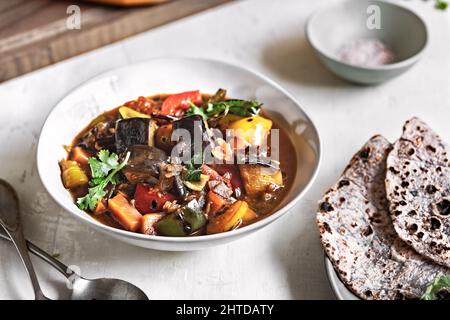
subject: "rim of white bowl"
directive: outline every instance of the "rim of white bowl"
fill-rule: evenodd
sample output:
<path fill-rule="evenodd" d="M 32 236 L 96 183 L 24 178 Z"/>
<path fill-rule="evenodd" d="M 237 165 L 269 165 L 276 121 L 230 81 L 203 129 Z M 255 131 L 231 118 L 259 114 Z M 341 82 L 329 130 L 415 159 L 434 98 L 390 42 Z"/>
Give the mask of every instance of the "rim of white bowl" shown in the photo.
<path fill-rule="evenodd" d="M 322 147 L 320 135 L 318 130 L 311 118 L 292 95 L 277 83 L 265 76 L 257 72 L 235 64 L 213 59 L 197 58 L 187 57 L 167 56 L 165 57 L 157 57 L 111 69 L 95 76 L 68 92 L 52 109 L 47 116 L 40 133 L 37 151 L 37 167 L 39 176 L 45 188 L 52 198 L 63 208 L 79 219 L 88 224 L 101 229 L 106 232 L 109 231 L 117 235 L 135 239 L 158 242 L 185 243 L 204 242 L 210 240 L 216 240 L 235 236 L 261 228 L 276 220 L 290 210 L 311 187 L 317 177 L 322 161 Z M 230 231 L 217 234 L 186 237 L 175 237 L 151 235 L 146 235 L 132 232 L 111 227 L 101 223 L 89 216 L 89 214 L 77 208 L 76 210 L 66 205 L 67 204 L 54 196 L 41 166 L 42 161 L 40 161 L 42 151 L 41 144 L 41 139 L 46 130 L 48 130 L 48 121 L 57 106 L 68 96 L 99 78 L 103 77 L 111 72 L 123 70 L 132 66 L 136 66 L 159 60 L 172 60 L 201 61 L 221 64 L 226 66 L 240 69 L 257 77 L 268 83 L 288 97 L 303 113 L 311 125 L 317 136 L 317 163 L 312 174 L 310 179 L 301 192 L 285 205 L 281 208 L 269 216 L 247 226 Z"/>
<path fill-rule="evenodd" d="M 376 66 L 366 66 L 347 63 L 340 60 L 336 57 L 320 49 L 313 40 L 311 28 L 312 21 L 321 13 L 326 10 L 331 10 L 344 4 L 343 2 L 337 3 L 331 6 L 322 6 L 311 14 L 307 20 L 305 31 L 307 41 L 315 50 L 327 58 L 340 64 L 357 69 L 371 71 L 391 70 L 401 68 L 413 64 L 419 60 L 428 46 L 429 40 L 429 34 L 427 25 L 424 19 L 414 10 L 403 5 L 384 0 L 372 0 L 374 1 L 381 2 L 393 6 L 398 7 L 411 13 L 422 23 L 425 34 L 425 42 L 420 50 L 410 57 L 406 59 L 396 62 L 384 65 Z M 354 0 L 346 0 L 349 1 L 356 1 Z"/>

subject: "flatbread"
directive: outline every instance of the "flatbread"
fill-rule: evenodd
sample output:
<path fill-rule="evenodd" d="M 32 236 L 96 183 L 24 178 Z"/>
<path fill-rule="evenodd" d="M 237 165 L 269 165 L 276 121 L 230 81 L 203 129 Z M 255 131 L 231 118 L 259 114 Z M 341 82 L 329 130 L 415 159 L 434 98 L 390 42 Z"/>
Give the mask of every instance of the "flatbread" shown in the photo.
<path fill-rule="evenodd" d="M 324 196 L 319 203 L 317 218 L 321 239 L 326 253 L 344 284 L 354 293 L 362 299 L 393 299 L 416 298 L 420 297 L 428 284 L 441 274 L 450 274 L 450 270 L 423 258 L 398 238 L 393 226 L 389 215 L 384 183 L 386 171 L 385 161 L 392 145 L 383 137 L 378 135 L 371 138 L 352 159 L 339 180 Z"/>
<path fill-rule="evenodd" d="M 387 164 L 386 187 L 387 195 L 390 205 L 391 215 L 395 229 L 400 237 L 422 255 L 446 267 L 450 267 L 450 170 L 448 157 L 447 146 L 435 132 L 426 124 L 418 118 L 413 118 L 405 123 L 404 130 L 401 138 L 395 142 L 392 152 L 388 155 Z"/>

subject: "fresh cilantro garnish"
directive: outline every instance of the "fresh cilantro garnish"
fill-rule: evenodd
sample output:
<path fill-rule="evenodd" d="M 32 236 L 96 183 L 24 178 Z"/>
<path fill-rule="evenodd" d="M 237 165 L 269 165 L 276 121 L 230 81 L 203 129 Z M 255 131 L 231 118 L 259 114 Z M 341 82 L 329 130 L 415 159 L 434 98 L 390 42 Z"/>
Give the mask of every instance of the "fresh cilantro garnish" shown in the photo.
<path fill-rule="evenodd" d="M 190 165 L 186 167 L 187 171 L 185 177 L 184 175 L 184 180 L 187 181 L 200 181 L 201 179 L 201 169 L 197 169 L 192 167 L 194 166 Z"/>
<path fill-rule="evenodd" d="M 111 153 L 107 150 L 103 150 L 105 149 L 99 151 L 97 157 L 99 158 L 91 157 L 88 160 L 91 170 L 93 178 L 102 178 L 107 176 L 110 171 L 115 169 L 119 165 L 118 161 L 118 157 L 116 153 L 109 154 Z"/>
<path fill-rule="evenodd" d="M 97 158 L 93 157 L 89 158 L 88 162 L 91 168 L 92 178 L 90 182 L 90 187 L 88 190 L 88 194 L 83 197 L 77 199 L 77 204 L 80 209 L 84 210 L 88 209 L 92 211 L 95 210 L 97 203 L 106 195 L 106 191 L 104 190 L 109 183 L 116 184 L 117 182 L 117 174 L 126 164 L 131 154 L 128 152 L 123 162 L 119 164 L 117 154 L 113 153 L 110 154 L 108 150 L 102 150 L 98 153 Z"/>
<path fill-rule="evenodd" d="M 421 299 L 424 300 L 436 300 L 437 298 L 436 294 L 441 290 L 446 288 L 450 290 L 450 276 L 446 276 L 442 275 L 442 276 L 437 277 L 427 288 L 424 294 L 422 295 Z"/>
<path fill-rule="evenodd" d="M 447 1 L 441 0 L 436 0 L 435 7 L 440 10 L 446 10 L 448 7 L 449 3 Z"/>
<path fill-rule="evenodd" d="M 199 115 L 205 120 L 207 120 L 208 119 L 208 115 L 207 115 L 202 107 L 199 107 L 192 103 L 190 103 L 191 107 L 190 108 L 186 113 L 186 116 Z"/>
<path fill-rule="evenodd" d="M 184 180 L 187 181 L 200 181 L 201 179 L 201 171 L 200 167 L 203 162 L 203 153 L 197 153 L 199 154 L 194 154 L 194 155 L 191 159 L 191 161 L 185 164 L 186 172 L 184 176 Z"/>
<path fill-rule="evenodd" d="M 205 108 L 199 107 L 191 103 L 191 106 L 185 115 L 189 116 L 194 115 L 198 115 L 202 116 L 204 120 L 217 116 L 221 114 L 228 114 L 228 113 L 244 117 L 248 117 L 258 115 L 260 111 L 261 105 L 259 102 L 248 100 L 225 100 L 227 101 L 213 102 L 208 102 Z"/>

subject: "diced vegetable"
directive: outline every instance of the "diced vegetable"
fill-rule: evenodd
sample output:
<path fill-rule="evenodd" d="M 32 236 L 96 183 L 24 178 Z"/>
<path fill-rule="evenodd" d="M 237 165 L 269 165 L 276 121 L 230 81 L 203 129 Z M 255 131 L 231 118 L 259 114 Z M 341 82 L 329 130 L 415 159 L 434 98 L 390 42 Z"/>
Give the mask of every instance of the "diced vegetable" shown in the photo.
<path fill-rule="evenodd" d="M 175 197 L 171 194 L 160 191 L 149 186 L 144 184 L 137 184 L 134 196 L 136 209 L 142 214 L 146 214 L 150 213 L 161 212 L 165 203 L 174 201 Z"/>
<path fill-rule="evenodd" d="M 208 166 L 204 164 L 201 167 L 201 173 L 210 177 L 210 180 L 216 180 L 224 182 L 227 186 L 231 187 L 231 183 L 229 179 L 226 178 L 221 176 L 217 171 Z"/>
<path fill-rule="evenodd" d="M 239 166 L 240 171 L 246 193 L 250 196 L 254 196 L 266 191 L 270 191 L 271 187 L 283 187 L 283 182 L 281 170 L 276 170 L 272 168 L 261 165 L 255 164 L 245 164 Z"/>
<path fill-rule="evenodd" d="M 81 165 L 86 166 L 88 165 L 88 159 L 92 156 L 88 151 L 83 148 L 79 146 L 75 147 L 74 147 L 71 152 L 71 159 L 77 162 Z"/>
<path fill-rule="evenodd" d="M 208 198 L 209 209 L 208 216 L 210 218 L 215 216 L 217 212 L 218 212 L 225 206 L 226 202 L 224 198 L 212 191 L 209 191 L 207 196 Z"/>
<path fill-rule="evenodd" d="M 233 164 L 215 164 L 211 166 L 215 170 L 221 175 L 230 181 L 232 187 L 236 195 L 240 195 L 244 190 L 244 189 L 241 177 L 238 166 L 237 166 Z"/>
<path fill-rule="evenodd" d="M 123 194 L 119 193 L 113 198 L 109 199 L 108 203 L 108 207 L 111 212 L 118 222 L 126 229 L 134 232 L 138 230 L 141 226 L 142 222 L 142 216 L 128 201 Z"/>
<path fill-rule="evenodd" d="M 164 215 L 165 214 L 160 214 L 155 213 L 151 214 L 147 214 L 143 216 L 140 230 L 142 234 L 152 235 L 156 234 L 156 230 L 155 226 L 156 222 L 160 220 Z"/>
<path fill-rule="evenodd" d="M 210 220 L 207 226 L 207 233 L 210 234 L 219 233 L 231 230 L 233 228 L 238 225 L 246 213 L 248 208 L 247 202 L 243 201 L 236 201 L 223 213 Z"/>
<path fill-rule="evenodd" d="M 180 175 L 175 175 L 174 178 L 174 184 L 175 188 L 174 188 L 179 198 L 180 198 L 184 199 L 187 195 L 187 190 L 183 180 Z"/>
<path fill-rule="evenodd" d="M 100 215 L 106 212 L 107 210 L 105 203 L 106 202 L 102 199 L 98 201 L 96 207 L 94 211 L 94 215 Z"/>
<path fill-rule="evenodd" d="M 248 207 L 246 212 L 242 218 L 242 221 L 247 223 L 250 222 L 254 221 L 258 216 L 257 215 L 250 207 Z"/>
<path fill-rule="evenodd" d="M 82 169 L 78 163 L 78 162 L 70 160 L 61 160 L 60 164 L 62 172 L 62 178 L 64 186 L 68 189 L 72 189 L 80 186 L 87 185 L 88 181 L 88 178 L 86 174 Z"/>
<path fill-rule="evenodd" d="M 268 119 L 258 116 L 254 116 L 252 117 L 248 117 L 231 123 L 228 127 L 230 129 L 235 130 L 235 135 L 242 138 L 249 143 L 256 146 L 262 145 L 266 143 L 266 139 L 272 127 L 272 121 Z"/>
<path fill-rule="evenodd" d="M 184 184 L 190 189 L 196 191 L 202 191 L 209 179 L 209 176 L 207 175 L 200 174 L 200 180 L 198 181 L 184 181 Z"/>
<path fill-rule="evenodd" d="M 176 116 L 180 115 L 186 110 L 190 108 L 191 104 L 199 105 L 203 102 L 202 97 L 199 91 L 190 91 L 172 95 L 166 98 L 163 103 L 161 109 L 161 114 L 165 115 L 169 115 Z"/>
<path fill-rule="evenodd" d="M 166 236 L 186 236 L 197 230 L 201 228 L 206 224 L 207 220 L 196 199 L 194 199 L 185 206 L 175 212 L 165 216 L 156 223 L 156 227 L 158 234 Z"/>
<path fill-rule="evenodd" d="M 140 183 L 145 182 L 154 185 L 158 183 L 160 172 L 160 167 L 168 158 L 164 151 L 154 147 L 143 145 L 134 145 L 128 148 L 131 153 L 129 161 L 123 170 L 123 173 L 130 183 Z"/>
<path fill-rule="evenodd" d="M 159 127 L 156 131 L 155 136 L 155 146 L 167 152 L 170 152 L 174 144 L 171 140 L 172 132 L 173 128 L 172 124 L 167 124 L 169 125 L 164 125 Z"/>
<path fill-rule="evenodd" d="M 192 115 L 194 116 L 184 117 L 179 120 L 173 121 L 173 130 L 183 129 L 188 131 L 191 139 L 184 139 L 185 137 L 181 137 L 177 144 L 178 151 L 180 151 L 183 153 L 190 151 L 191 158 L 197 160 L 202 159 L 202 153 L 197 142 L 195 140 L 196 137 L 203 137 L 206 131 L 206 127 L 202 117 L 196 115 Z M 203 139 L 202 147 L 205 148 L 209 143 L 209 141 L 204 141 L 207 139 Z M 198 163 L 194 163 L 194 165 L 198 165 Z"/>
<path fill-rule="evenodd" d="M 123 106 L 119 108 L 119 112 L 121 116 L 123 119 L 134 118 L 149 118 L 151 117 L 147 114 L 142 113 L 135 110 L 131 108 L 124 106 Z"/>
<path fill-rule="evenodd" d="M 116 148 L 118 153 L 124 152 L 129 147 L 135 145 L 148 145 L 149 131 L 149 125 L 150 119 L 138 118 L 131 118 L 127 119 L 124 119 L 117 121 L 116 126 L 115 136 L 116 140 Z"/>

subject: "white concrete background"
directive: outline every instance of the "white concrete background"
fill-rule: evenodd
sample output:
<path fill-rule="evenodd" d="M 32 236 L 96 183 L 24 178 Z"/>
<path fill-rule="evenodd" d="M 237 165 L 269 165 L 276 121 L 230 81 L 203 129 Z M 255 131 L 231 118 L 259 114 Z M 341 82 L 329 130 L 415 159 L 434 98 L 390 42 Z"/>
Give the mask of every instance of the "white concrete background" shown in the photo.
<path fill-rule="evenodd" d="M 450 111 L 449 89 L 450 85 L 450 13 L 434 10 L 432 3 L 417 0 L 400 2 L 413 7 L 425 18 L 430 30 L 430 45 L 422 61 L 406 74 L 386 84 L 375 87 L 352 86 L 329 74 L 318 62 L 304 39 L 304 22 L 317 6 L 329 4 L 331 0 L 250 0 L 227 5 L 196 15 L 21 77 L 0 85 L 0 176 L 12 183 L 19 193 L 23 209 L 23 218 L 27 237 L 50 253 L 58 253 L 63 263 L 79 265 L 84 276 L 93 277 L 111 276 L 124 279 L 139 285 L 153 299 L 332 299 L 333 295 L 328 285 L 323 266 L 323 256 L 314 220 L 316 203 L 326 188 L 334 182 L 350 157 L 372 134 L 381 133 L 393 141 L 400 133 L 402 122 L 414 115 L 421 116 L 449 141 L 448 118 Z M 323 140 L 323 164 L 316 182 L 311 190 L 285 217 L 261 231 L 237 242 L 203 251 L 178 253 L 152 251 L 130 246 L 96 232 L 74 220 L 54 203 L 44 189 L 37 174 L 35 159 L 36 146 L 41 126 L 52 107 L 69 91 L 100 72 L 129 63 L 166 55 L 205 57 L 218 59 L 242 65 L 263 73 L 279 82 L 297 98 L 316 123 Z M 12 246 L 0 240 L 0 299 L 31 299 L 33 295 L 24 270 Z M 65 279 L 33 257 L 46 293 L 52 297 L 64 296 Z"/>

